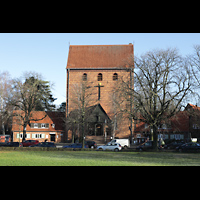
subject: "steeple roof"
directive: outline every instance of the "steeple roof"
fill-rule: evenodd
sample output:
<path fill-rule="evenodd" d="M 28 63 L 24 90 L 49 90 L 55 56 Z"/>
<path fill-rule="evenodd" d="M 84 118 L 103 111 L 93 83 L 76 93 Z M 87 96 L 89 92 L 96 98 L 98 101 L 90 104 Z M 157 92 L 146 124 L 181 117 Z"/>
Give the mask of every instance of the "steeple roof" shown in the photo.
<path fill-rule="evenodd" d="M 69 50 L 67 66 L 67 69 L 77 69 L 104 68 L 116 68 L 123 67 L 128 58 L 132 55 L 133 55 L 133 44 L 130 43 L 129 45 L 70 45 Z"/>

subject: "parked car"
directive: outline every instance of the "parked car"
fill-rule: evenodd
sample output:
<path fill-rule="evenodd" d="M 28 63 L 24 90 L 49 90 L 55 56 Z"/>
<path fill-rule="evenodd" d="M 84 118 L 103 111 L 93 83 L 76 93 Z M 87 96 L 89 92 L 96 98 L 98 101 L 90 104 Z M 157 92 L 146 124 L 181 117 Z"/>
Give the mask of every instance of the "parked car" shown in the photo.
<path fill-rule="evenodd" d="M 1 143 L 0 146 L 5 147 L 23 147 L 22 143 L 16 142 L 9 142 L 7 143 Z"/>
<path fill-rule="evenodd" d="M 52 142 L 42 142 L 34 145 L 28 146 L 31 147 L 56 147 L 56 145 Z"/>
<path fill-rule="evenodd" d="M 114 139 L 109 142 L 111 143 L 120 143 L 122 147 L 123 148 L 128 149 L 126 148 L 130 148 L 130 143 L 129 139 Z"/>
<path fill-rule="evenodd" d="M 24 147 L 28 147 L 39 143 L 39 141 L 37 140 L 27 140 L 24 142 L 22 142 L 23 146 Z"/>
<path fill-rule="evenodd" d="M 82 144 L 80 143 L 75 143 L 68 145 L 62 147 L 64 148 L 74 148 L 72 149 L 78 148 L 82 148 Z M 88 144 L 87 146 L 86 144 L 84 148 L 88 148 Z"/>
<path fill-rule="evenodd" d="M 136 150 L 143 151 L 148 150 L 153 148 L 153 141 L 148 141 L 136 147 Z"/>
<path fill-rule="evenodd" d="M 174 141 L 174 142 L 167 144 L 163 147 L 166 149 L 174 149 L 179 146 L 183 145 L 185 143 L 182 141 Z"/>
<path fill-rule="evenodd" d="M 97 148 L 97 144 L 93 141 L 85 141 L 85 145 L 88 145 L 88 148 Z"/>
<path fill-rule="evenodd" d="M 151 140 L 148 141 L 136 147 L 136 150 L 143 151 L 150 150 L 148 149 L 153 149 L 153 141 Z M 162 149 L 164 147 L 160 146 L 160 148 L 158 143 L 158 149 Z"/>
<path fill-rule="evenodd" d="M 180 146 L 176 147 L 176 151 L 183 152 L 200 152 L 200 143 L 196 143 L 190 142 L 191 143 L 187 143 Z"/>
<path fill-rule="evenodd" d="M 109 143 L 111 142 L 108 143 L 105 145 L 100 146 L 96 149 L 99 150 L 111 150 L 117 152 L 122 150 L 122 148 L 121 144 L 117 143 Z"/>

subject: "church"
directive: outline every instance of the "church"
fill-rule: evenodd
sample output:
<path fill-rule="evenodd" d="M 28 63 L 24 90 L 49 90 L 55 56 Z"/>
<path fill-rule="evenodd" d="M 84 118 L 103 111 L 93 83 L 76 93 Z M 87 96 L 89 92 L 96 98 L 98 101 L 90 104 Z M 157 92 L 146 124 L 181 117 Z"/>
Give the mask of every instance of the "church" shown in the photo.
<path fill-rule="evenodd" d="M 130 138 L 133 132 L 132 120 L 127 116 L 119 117 L 116 112 L 115 108 L 113 90 L 122 79 L 129 79 L 132 75 L 131 70 L 127 70 L 127 60 L 131 57 L 134 55 L 133 44 L 130 43 L 126 45 L 70 45 L 69 48 L 68 59 L 66 69 L 67 77 L 66 84 L 66 117 L 69 122 L 67 126 L 67 139 L 68 141 L 81 136 L 81 132 L 83 128 L 82 124 L 84 120 L 84 133 L 86 140 L 98 140 L 104 142 L 110 141 L 111 138 Z"/>

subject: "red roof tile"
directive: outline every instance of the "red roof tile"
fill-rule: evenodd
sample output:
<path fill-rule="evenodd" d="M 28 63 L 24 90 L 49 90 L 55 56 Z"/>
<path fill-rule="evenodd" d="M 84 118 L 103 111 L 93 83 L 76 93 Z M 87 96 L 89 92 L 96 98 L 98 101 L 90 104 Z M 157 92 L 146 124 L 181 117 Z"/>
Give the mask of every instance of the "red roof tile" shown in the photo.
<path fill-rule="evenodd" d="M 170 119 L 172 124 L 170 125 L 172 125 L 172 129 L 173 131 L 182 132 L 188 132 L 189 130 L 189 116 L 187 112 L 188 111 L 181 111 L 178 113 Z"/>
<path fill-rule="evenodd" d="M 70 45 L 69 50 L 67 66 L 67 68 L 73 69 L 78 68 L 84 69 L 87 68 L 112 68 L 121 67 L 126 63 L 124 63 L 132 54 L 133 56 L 133 44 L 128 44 L 130 45 Z"/>
<path fill-rule="evenodd" d="M 43 111 L 33 111 L 32 113 L 31 111 L 32 117 L 30 118 L 35 119 L 41 119 L 43 120 L 35 121 L 31 120 L 30 123 L 49 123 L 49 128 L 47 129 L 35 129 L 35 130 L 29 127 L 31 126 L 27 125 L 27 131 L 34 131 L 32 130 L 41 131 L 63 131 L 64 129 L 64 122 L 65 114 L 61 112 L 57 112 Z M 19 131 L 20 125 L 19 125 L 20 123 L 15 121 L 18 119 L 16 118 L 20 119 L 19 117 L 15 116 L 13 116 L 13 121 L 12 130 L 15 131 Z M 14 113 L 15 114 L 22 112 L 23 111 L 19 111 L 15 110 Z M 55 124 L 55 128 L 52 127 L 52 124 Z M 21 131 L 23 130 L 21 125 Z M 46 118 L 45 116 L 46 114 Z M 45 119 L 42 119 L 43 118 Z"/>
<path fill-rule="evenodd" d="M 185 107 L 188 109 L 188 107 L 192 107 L 195 111 L 196 110 L 200 111 L 200 107 L 199 107 L 195 105 L 187 103 L 189 104 Z"/>

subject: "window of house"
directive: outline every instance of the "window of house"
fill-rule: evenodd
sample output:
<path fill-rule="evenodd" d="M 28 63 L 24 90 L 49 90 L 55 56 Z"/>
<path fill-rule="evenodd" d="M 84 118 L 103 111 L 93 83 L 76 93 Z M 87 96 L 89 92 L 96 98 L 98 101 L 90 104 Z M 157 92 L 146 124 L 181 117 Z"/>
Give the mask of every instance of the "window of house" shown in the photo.
<path fill-rule="evenodd" d="M 199 125 L 197 124 L 193 124 L 193 129 L 200 129 Z"/>
<path fill-rule="evenodd" d="M 82 77 L 83 82 L 84 81 L 87 81 L 87 74 L 85 72 Z"/>
<path fill-rule="evenodd" d="M 114 81 L 118 80 L 118 74 L 116 73 L 113 74 L 113 79 Z"/>
<path fill-rule="evenodd" d="M 34 123 L 34 128 L 38 128 L 38 123 Z"/>
<path fill-rule="evenodd" d="M 32 138 L 35 139 L 35 138 L 40 139 L 41 138 L 45 138 L 45 134 L 39 134 L 41 133 L 37 134 L 32 134 Z"/>
<path fill-rule="evenodd" d="M 46 128 L 46 124 L 42 123 L 44 124 L 41 124 L 41 128 Z"/>
<path fill-rule="evenodd" d="M 170 137 L 170 139 L 174 139 L 175 138 L 174 134 L 171 134 Z"/>
<path fill-rule="evenodd" d="M 38 129 L 43 128 L 49 128 L 49 124 L 47 123 L 31 123 L 30 126 L 32 128 L 40 128 Z"/>
<path fill-rule="evenodd" d="M 100 72 L 98 75 L 98 81 L 102 81 L 103 79 L 102 74 Z"/>

